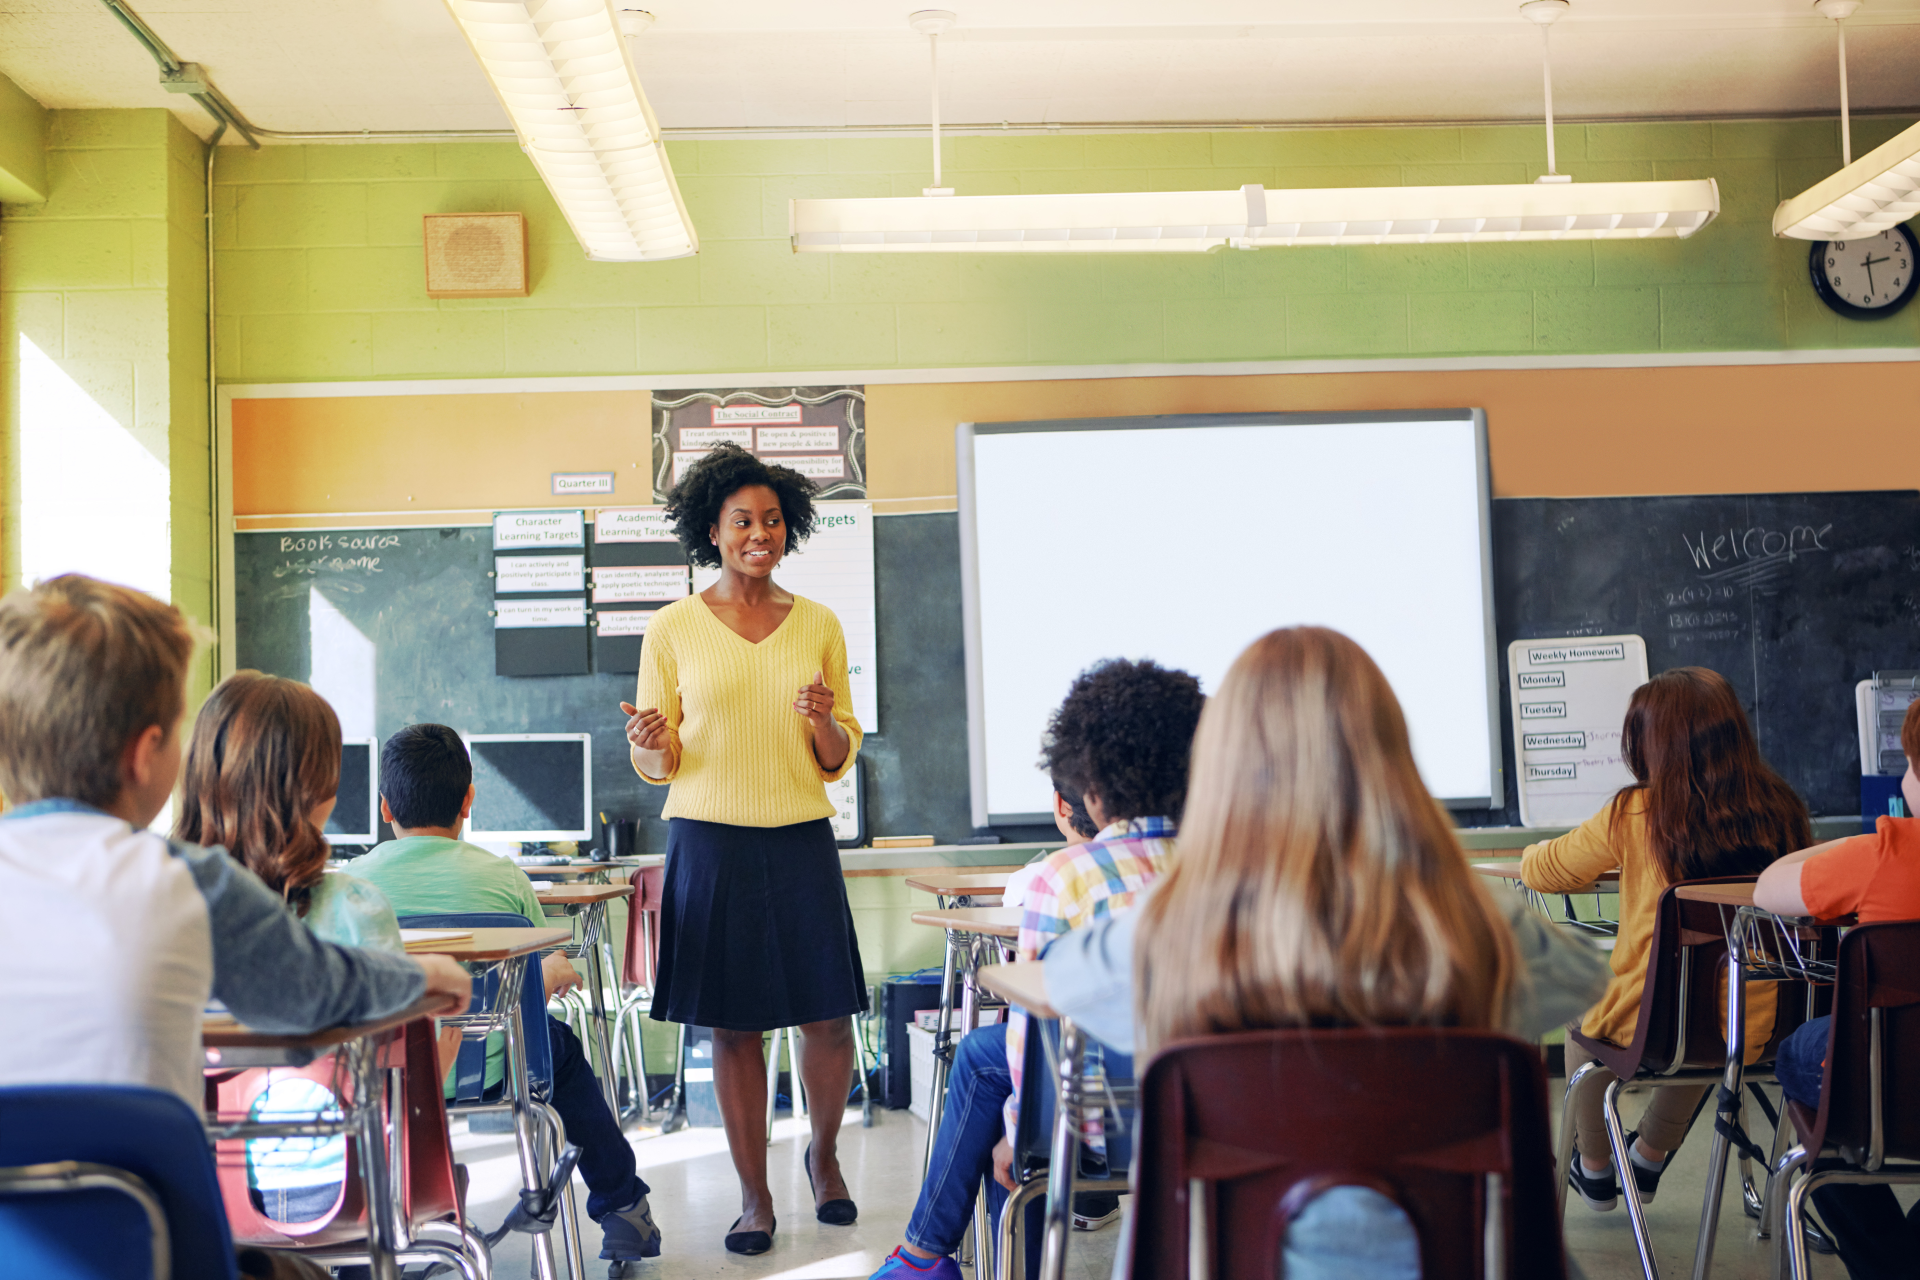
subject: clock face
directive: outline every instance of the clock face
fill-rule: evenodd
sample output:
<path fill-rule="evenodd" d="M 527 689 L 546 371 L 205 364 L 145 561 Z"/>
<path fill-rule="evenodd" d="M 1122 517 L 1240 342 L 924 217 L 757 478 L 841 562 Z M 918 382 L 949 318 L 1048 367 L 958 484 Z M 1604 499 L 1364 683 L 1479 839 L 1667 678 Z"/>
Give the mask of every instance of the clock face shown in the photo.
<path fill-rule="evenodd" d="M 1914 234 L 1902 225 L 1868 238 L 1815 243 L 1809 262 L 1817 291 L 1832 309 L 1856 319 L 1878 318 L 1898 312 L 1915 292 L 1916 265 L 1920 265 Z"/>

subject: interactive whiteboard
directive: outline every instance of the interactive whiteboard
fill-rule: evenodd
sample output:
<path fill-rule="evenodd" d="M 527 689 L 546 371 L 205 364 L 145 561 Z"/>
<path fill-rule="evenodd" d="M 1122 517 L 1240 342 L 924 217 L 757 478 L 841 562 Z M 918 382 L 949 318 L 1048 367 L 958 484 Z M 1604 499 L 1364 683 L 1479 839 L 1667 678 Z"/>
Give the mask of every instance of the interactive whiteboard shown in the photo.
<path fill-rule="evenodd" d="M 1432 794 L 1452 807 L 1487 807 L 1503 797 L 1493 614 L 1485 418 L 1479 409 L 1366 414 L 1244 414 L 960 424 L 957 439 L 972 813 L 975 826 L 1050 821 L 1052 788 L 1036 764 L 1045 723 L 1077 673 L 1103 657 L 1149 658 L 1196 674 L 1210 696 L 1245 645 L 1276 627 L 1313 623 L 1339 629 L 1363 646 L 1386 673 L 1406 713 L 1417 763 Z"/>

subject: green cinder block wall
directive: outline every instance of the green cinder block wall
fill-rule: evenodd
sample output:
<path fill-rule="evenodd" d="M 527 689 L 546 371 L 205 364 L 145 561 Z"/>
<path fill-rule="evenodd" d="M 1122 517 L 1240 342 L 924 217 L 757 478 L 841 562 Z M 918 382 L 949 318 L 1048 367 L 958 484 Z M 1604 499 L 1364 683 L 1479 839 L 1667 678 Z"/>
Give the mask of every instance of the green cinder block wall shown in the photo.
<path fill-rule="evenodd" d="M 21 338 L 32 341 L 169 471 L 172 597 L 193 619 L 208 622 L 213 594 L 207 355 L 205 148 L 170 112 L 155 110 L 61 110 L 47 113 L 46 164 L 49 197 L 42 203 L 8 203 L 0 211 L 0 374 L 6 393 L 7 530 L 16 528 L 21 504 L 15 466 L 20 406 L 18 367 Z M 5 582 L 11 587 L 21 574 L 17 541 L 6 539 Z M 208 688 L 213 656 L 205 654 L 195 670 L 194 699 Z"/>
<path fill-rule="evenodd" d="M 588 263 L 526 160 L 510 142 L 223 148 L 218 159 L 215 220 L 221 379 L 248 382 L 473 376 L 1072 365 L 1305 358 L 1747 350 L 1913 345 L 1920 337 L 1920 311 L 1872 324 L 1838 320 L 1806 286 L 1806 246 L 1770 236 L 1774 205 L 1840 166 L 1836 121 L 1564 125 L 1555 134 L 1561 170 L 1586 181 L 1715 176 L 1724 205 L 1717 221 L 1688 241 L 1363 247 L 1145 256 L 792 255 L 785 240 L 789 197 L 914 195 L 930 179 L 924 138 L 674 142 L 668 150 L 703 245 L 697 258 L 650 265 Z M 949 138 L 945 173 L 961 194 L 1055 191 L 1527 182 L 1544 171 L 1544 135 L 1538 125 Z M 422 213 L 520 209 L 530 218 L 532 297 L 435 303 L 423 293 Z M 1875 119 L 1855 123 L 1856 154 L 1910 123 Z"/>

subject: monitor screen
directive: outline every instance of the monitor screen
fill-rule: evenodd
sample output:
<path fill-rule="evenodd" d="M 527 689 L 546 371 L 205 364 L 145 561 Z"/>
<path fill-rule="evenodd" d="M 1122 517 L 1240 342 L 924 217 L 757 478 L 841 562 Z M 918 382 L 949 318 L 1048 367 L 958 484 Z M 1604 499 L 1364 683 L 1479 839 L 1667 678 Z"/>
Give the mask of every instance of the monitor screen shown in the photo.
<path fill-rule="evenodd" d="M 590 838 L 591 788 L 591 734 L 571 734 L 474 735 L 465 739 L 472 759 L 475 797 L 467 831 L 468 839 L 509 841 L 576 840 Z"/>
<path fill-rule="evenodd" d="M 375 739 L 356 739 L 343 742 L 340 776 L 335 805 L 322 832 L 331 845 L 372 845 L 379 841 L 378 793 L 375 776 L 378 756 L 378 745 Z"/>

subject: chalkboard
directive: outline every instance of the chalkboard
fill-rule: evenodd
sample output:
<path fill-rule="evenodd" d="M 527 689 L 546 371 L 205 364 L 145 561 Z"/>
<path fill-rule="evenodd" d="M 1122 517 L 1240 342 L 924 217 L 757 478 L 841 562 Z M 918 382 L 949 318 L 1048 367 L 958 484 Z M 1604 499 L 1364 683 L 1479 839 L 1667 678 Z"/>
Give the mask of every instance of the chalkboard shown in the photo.
<path fill-rule="evenodd" d="M 633 696 L 633 674 L 601 671 L 565 678 L 495 676 L 489 528 L 463 528 L 236 534 L 237 664 L 304 680 L 312 675 L 312 594 L 318 592 L 372 644 L 375 653 L 374 732 L 381 740 L 408 723 L 435 720 L 467 733 L 591 732 L 594 736 L 595 809 L 641 820 L 641 851 L 663 851 L 666 825 L 658 818 L 667 790 L 638 782 L 626 760 L 617 703 Z M 869 736 L 863 748 L 868 831 L 877 835 L 930 834 L 943 844 L 970 838 L 957 519 L 946 513 L 881 518 L 874 523 L 881 719 L 894 733 Z M 634 544 L 620 563 L 674 563 L 682 559 L 670 544 Z M 1007 839 L 1052 836 L 1051 829 L 1008 828 Z M 596 561 L 613 561 L 614 546 L 596 548 Z"/>
<path fill-rule="evenodd" d="M 1858 812 L 1859 749 L 1853 693 L 1855 683 L 1878 669 L 1920 666 L 1920 494 L 1909 490 L 1774 495 L 1496 500 L 1493 505 L 1496 622 L 1501 653 L 1516 639 L 1633 633 L 1644 637 L 1651 674 L 1686 665 L 1712 668 L 1730 680 L 1752 720 L 1764 756 L 1806 800 L 1815 816 Z M 1507 810 L 1488 815 L 1495 821 L 1518 822 L 1510 760 Z M 1502 679 L 1503 742 L 1513 741 L 1510 699 Z"/>
<path fill-rule="evenodd" d="M 1858 812 L 1858 750 L 1852 686 L 1877 669 L 1920 667 L 1920 493 L 1877 491 L 1795 495 L 1497 500 L 1492 504 L 1498 652 L 1516 639 L 1633 633 L 1645 638 L 1651 671 L 1703 664 L 1729 677 L 1752 717 L 1765 754 L 1819 815 Z M 243 533 L 236 536 L 238 664 L 306 680 L 311 670 L 310 594 L 317 591 L 375 645 L 375 731 L 382 739 L 407 723 L 434 719 L 469 733 L 590 732 L 595 735 L 595 808 L 641 820 L 643 849 L 664 849 L 663 789 L 638 783 L 621 748 L 619 702 L 633 693 L 631 673 L 541 678 L 495 677 L 489 588 L 490 530 L 457 527 L 320 534 Z M 881 716 L 891 733 L 869 737 L 862 752 L 869 832 L 876 835 L 931 834 L 943 844 L 970 836 L 957 515 L 934 513 L 879 518 L 874 525 Z M 1510 758 L 1505 808 L 1455 813 L 1466 826 L 1518 823 Z M 1513 742 L 1505 669 L 1501 670 L 1503 745 Z M 1006 828 L 1007 839 L 1044 838 L 1051 829 Z"/>

